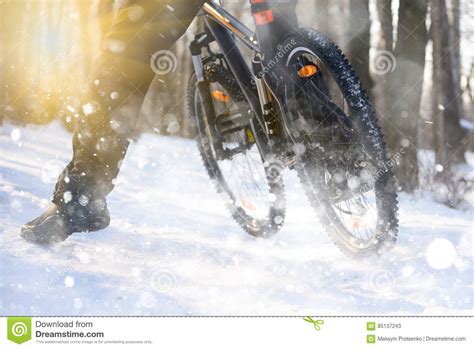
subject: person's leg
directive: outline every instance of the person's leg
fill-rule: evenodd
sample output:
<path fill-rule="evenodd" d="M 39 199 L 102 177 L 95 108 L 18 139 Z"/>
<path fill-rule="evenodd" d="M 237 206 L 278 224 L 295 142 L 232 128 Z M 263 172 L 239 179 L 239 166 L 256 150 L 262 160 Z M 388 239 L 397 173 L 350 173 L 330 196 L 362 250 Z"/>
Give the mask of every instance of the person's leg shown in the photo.
<path fill-rule="evenodd" d="M 108 226 L 108 214 L 105 203 L 105 197 L 112 189 L 133 132 L 145 94 L 155 74 L 150 63 L 153 53 L 162 50 L 168 50 L 186 30 L 205 0 L 170 1 L 158 0 L 132 0 L 119 10 L 110 31 L 104 40 L 100 56 L 95 60 L 88 82 L 88 86 L 82 97 L 82 109 L 78 127 L 73 136 L 73 158 L 59 178 L 54 193 L 53 202 L 69 231 L 95 230 Z M 41 221 L 35 220 L 22 230 L 34 229 Z"/>

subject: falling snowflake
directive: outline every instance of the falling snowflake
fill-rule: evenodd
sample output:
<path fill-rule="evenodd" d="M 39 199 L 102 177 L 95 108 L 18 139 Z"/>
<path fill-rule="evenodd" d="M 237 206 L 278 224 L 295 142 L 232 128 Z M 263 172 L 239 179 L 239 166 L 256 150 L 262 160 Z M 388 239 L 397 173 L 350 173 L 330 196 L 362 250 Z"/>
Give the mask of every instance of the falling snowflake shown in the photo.
<path fill-rule="evenodd" d="M 63 199 L 64 203 L 68 203 L 69 202 L 72 200 L 72 193 L 69 191 L 65 191 L 63 195 Z"/>
<path fill-rule="evenodd" d="M 70 288 L 74 286 L 75 282 L 73 277 L 71 276 L 66 276 L 64 280 L 64 283 L 66 287 Z"/>
<path fill-rule="evenodd" d="M 429 245 L 425 253 L 425 257 L 429 265 L 434 269 L 440 270 L 449 268 L 454 262 L 457 256 L 456 250 L 452 243 L 448 240 L 443 238 L 435 238 Z"/>
<path fill-rule="evenodd" d="M 11 139 L 15 142 L 17 142 L 19 141 L 21 137 L 21 133 L 20 129 L 16 128 L 12 130 L 10 135 Z"/>
<path fill-rule="evenodd" d="M 79 198 L 79 204 L 82 206 L 86 206 L 88 204 L 89 200 L 89 198 L 87 196 L 83 195 L 82 194 Z"/>
<path fill-rule="evenodd" d="M 80 310 L 78 309 L 82 309 L 83 305 L 83 303 L 81 299 L 77 298 L 75 298 L 73 302 L 73 304 L 74 308 Z"/>
<path fill-rule="evenodd" d="M 278 215 L 279 216 L 275 216 L 274 219 L 275 224 L 277 224 L 278 225 L 283 223 L 284 219 L 283 217 Z"/>
<path fill-rule="evenodd" d="M 98 107 L 97 103 L 87 103 L 83 105 L 82 108 L 84 115 L 88 116 L 93 114 L 97 111 Z"/>

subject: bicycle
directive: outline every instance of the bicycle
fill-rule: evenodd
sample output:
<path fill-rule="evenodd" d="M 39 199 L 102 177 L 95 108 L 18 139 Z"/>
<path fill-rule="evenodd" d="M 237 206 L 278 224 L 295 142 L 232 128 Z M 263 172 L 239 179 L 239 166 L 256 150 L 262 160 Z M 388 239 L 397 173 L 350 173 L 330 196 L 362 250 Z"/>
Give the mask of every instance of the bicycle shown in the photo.
<path fill-rule="evenodd" d="M 284 24 L 273 16 L 263 0 L 258 0 L 259 6 L 251 6 L 255 19 L 258 15 L 256 34 L 240 22 L 213 0 L 206 2 L 199 14 L 204 18 L 205 30 L 197 34 L 189 46 L 194 68 L 187 87 L 187 102 L 191 123 L 195 130 L 198 147 L 209 176 L 215 182 L 218 192 L 222 194 L 232 216 L 246 232 L 257 237 L 267 237 L 279 232 L 284 222 L 286 205 L 283 173 L 287 169 L 295 170 L 316 213 L 334 242 L 343 252 L 352 257 L 367 257 L 381 254 L 395 245 L 398 229 L 396 185 L 376 115 L 358 78 L 342 52 L 327 36 L 313 29 L 297 28 L 288 33 L 278 42 L 272 42 L 276 36 L 271 33 L 281 32 Z M 252 64 L 247 64 L 238 42 L 248 49 L 252 57 Z"/>

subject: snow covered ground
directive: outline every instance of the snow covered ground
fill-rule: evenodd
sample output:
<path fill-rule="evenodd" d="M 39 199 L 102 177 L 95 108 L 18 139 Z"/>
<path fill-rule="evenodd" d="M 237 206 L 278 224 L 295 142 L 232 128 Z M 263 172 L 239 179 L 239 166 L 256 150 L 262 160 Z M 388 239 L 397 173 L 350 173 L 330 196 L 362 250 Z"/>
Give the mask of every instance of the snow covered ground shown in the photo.
<path fill-rule="evenodd" d="M 111 226 L 104 231 L 87 234 L 76 234 L 66 242 L 53 247 L 39 247 L 27 243 L 19 237 L 20 225 L 38 215 L 47 207 L 57 175 L 70 158 L 70 136 L 57 123 L 44 127 L 17 128 L 5 124 L 0 130 L 0 313 L 4 315 L 243 315 L 415 314 L 424 315 L 473 314 L 473 211 L 457 211 L 435 203 L 425 193 L 414 196 L 401 195 L 399 243 L 391 253 L 377 260 L 358 262 L 348 259 L 334 246 L 314 216 L 294 175 L 287 174 L 288 208 L 286 225 L 278 235 L 267 240 L 253 238 L 245 234 L 229 217 L 200 163 L 195 145 L 190 141 L 147 135 L 131 146 L 115 190 L 109 197 L 109 207 L 112 214 Z"/>

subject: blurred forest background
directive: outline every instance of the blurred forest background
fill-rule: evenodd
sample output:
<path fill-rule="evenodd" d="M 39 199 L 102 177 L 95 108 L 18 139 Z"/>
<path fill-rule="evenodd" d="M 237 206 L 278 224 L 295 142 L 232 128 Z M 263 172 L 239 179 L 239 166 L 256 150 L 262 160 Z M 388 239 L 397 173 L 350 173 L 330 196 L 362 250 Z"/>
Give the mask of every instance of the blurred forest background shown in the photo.
<path fill-rule="evenodd" d="M 401 190 L 412 192 L 419 188 L 433 190 L 441 201 L 451 206 L 462 207 L 464 194 L 473 187 L 472 172 L 461 170 L 474 146 L 473 86 L 474 0 L 299 0 L 298 13 L 301 25 L 314 27 L 326 33 L 342 47 L 365 85 L 377 109 L 390 151 L 397 161 L 395 168 Z M 70 131 L 74 126 L 75 112 L 80 106 L 80 92 L 104 34 L 123 0 L 0 0 L 0 122 L 13 122 L 19 124 L 46 124 L 58 118 Z M 173 48 L 179 67 L 174 73 L 157 77 L 166 81 L 167 89 L 158 89 L 155 82 L 149 90 L 148 101 L 143 108 L 143 131 L 189 137 L 184 104 L 176 106 L 176 96 L 182 95 L 192 67 L 187 45 L 198 25 L 196 20 L 188 32 Z M 224 7 L 247 24 L 252 27 L 247 1 L 224 0 Z"/>

